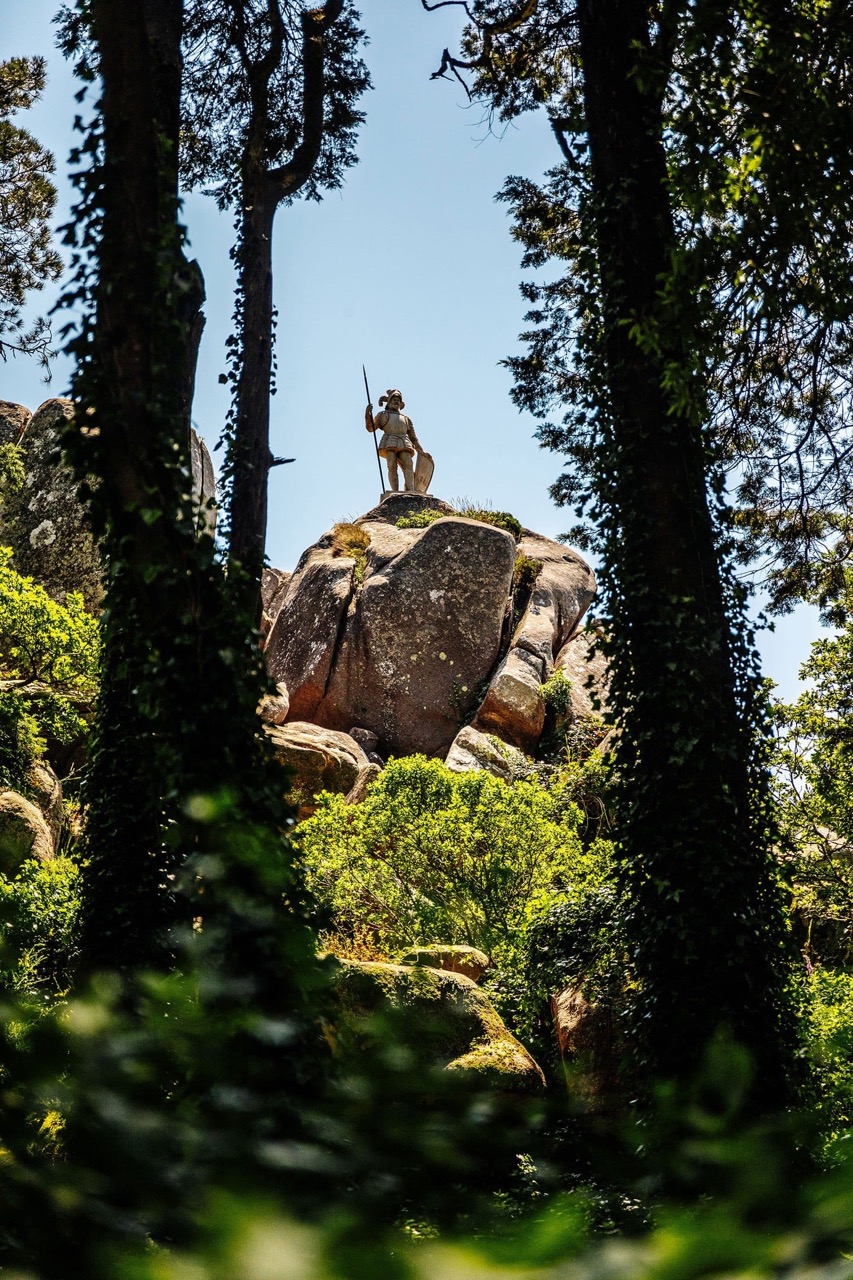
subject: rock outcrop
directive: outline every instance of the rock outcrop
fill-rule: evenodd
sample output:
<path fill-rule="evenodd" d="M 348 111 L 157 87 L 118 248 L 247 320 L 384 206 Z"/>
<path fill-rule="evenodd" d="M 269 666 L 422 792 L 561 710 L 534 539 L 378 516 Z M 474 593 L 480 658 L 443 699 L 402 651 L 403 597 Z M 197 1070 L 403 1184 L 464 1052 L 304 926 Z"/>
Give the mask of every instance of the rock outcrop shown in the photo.
<path fill-rule="evenodd" d="M 15 443 L 19 442 L 32 417 L 31 411 L 23 406 L 12 402 L 0 401 L 0 444 Z"/>
<path fill-rule="evenodd" d="M 571 719 L 602 714 L 610 709 L 609 671 L 606 658 L 598 646 L 599 637 L 594 630 L 580 632 L 561 648 L 555 662 L 555 670 L 562 670 L 571 683 Z"/>
<path fill-rule="evenodd" d="M 81 592 L 88 610 L 97 611 L 103 595 L 101 556 L 91 535 L 85 507 L 77 495 L 78 486 L 72 471 L 60 458 L 60 442 L 65 423 L 73 417 L 74 409 L 71 399 L 50 398 L 33 413 L 23 406 L 0 400 L 0 443 L 18 443 L 24 470 L 24 485 L 18 493 L 4 493 L 0 515 L 0 541 L 12 547 L 15 567 L 20 572 L 35 579 L 56 600 L 63 604 L 69 591 Z M 215 481 L 211 458 L 205 442 L 193 431 L 191 435 L 192 498 L 199 515 L 199 526 L 212 533 L 215 528 Z"/>
<path fill-rule="evenodd" d="M 77 483 L 70 469 L 59 457 L 61 434 L 66 422 L 73 416 L 73 404 L 69 399 L 53 398 L 44 402 L 32 416 L 19 441 L 24 469 L 24 485 L 18 493 L 3 497 L 2 535 L 13 548 L 15 566 L 21 573 L 32 577 L 56 600 L 63 604 L 68 591 L 80 591 L 89 610 L 97 610 L 103 594 L 101 561 L 87 522 L 84 508 L 77 496 Z"/>
<path fill-rule="evenodd" d="M 313 798 L 323 790 L 346 795 L 352 790 L 360 774 L 370 766 L 367 757 L 359 746 L 348 734 L 322 728 L 314 724 L 296 722 L 283 725 L 265 725 L 276 758 L 292 772 L 290 795 L 298 806 L 300 819 L 307 817 L 314 811 Z"/>
<path fill-rule="evenodd" d="M 8 876 L 14 875 L 26 860 L 35 858 L 43 862 L 54 857 L 54 848 L 50 830 L 39 808 L 24 797 L 14 791 L 0 791 L 0 874 Z"/>
<path fill-rule="evenodd" d="M 549 1001 L 560 1055 L 571 1082 L 573 1095 L 582 1102 L 589 1113 L 599 1114 L 622 1111 L 625 1101 L 622 1076 L 626 1047 L 618 1026 L 618 1019 L 610 1008 L 590 1002 L 579 987 L 569 987 L 553 995 Z"/>
<path fill-rule="evenodd" d="M 518 547 L 511 533 L 490 523 L 455 516 L 447 504 L 428 496 L 392 494 L 353 525 L 337 526 L 304 553 L 288 584 L 269 634 L 266 651 L 270 675 L 288 686 L 291 719 L 344 731 L 357 724 L 377 734 L 379 756 L 423 753 L 444 758 L 463 724 L 476 712 L 474 730 L 493 734 L 522 750 L 530 750 L 541 732 L 545 714 L 541 686 L 594 595 L 594 575 L 582 559 L 563 546 L 525 531 Z M 399 518 L 432 511 L 440 515 L 424 528 L 397 528 Z M 519 562 L 533 575 L 526 591 L 513 590 Z"/>
<path fill-rule="evenodd" d="M 338 1014 L 330 1028 L 330 1037 L 337 1053 L 358 1052 L 382 1033 L 382 1014 L 390 1011 L 402 1020 L 405 1042 L 419 1066 L 467 1073 L 472 1082 L 505 1094 L 538 1094 L 544 1086 L 544 1075 L 527 1050 L 508 1030 L 486 995 L 471 979 L 461 974 L 427 967 L 347 960 L 338 962 L 332 987 Z"/>
<path fill-rule="evenodd" d="M 482 732 L 469 725 L 462 728 L 452 743 L 445 762 L 449 768 L 456 772 L 463 772 L 483 770 L 508 781 L 525 776 L 531 769 L 530 761 L 523 752 L 495 735 Z"/>

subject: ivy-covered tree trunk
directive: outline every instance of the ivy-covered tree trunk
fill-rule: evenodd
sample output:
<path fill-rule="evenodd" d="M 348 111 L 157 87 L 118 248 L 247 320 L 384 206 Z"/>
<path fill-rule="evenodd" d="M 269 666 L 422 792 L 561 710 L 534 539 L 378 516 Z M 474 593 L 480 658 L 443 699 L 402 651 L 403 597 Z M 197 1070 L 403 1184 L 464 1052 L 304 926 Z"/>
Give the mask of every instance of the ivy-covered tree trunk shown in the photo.
<path fill-rule="evenodd" d="M 91 21 L 102 88 L 100 107 L 102 161 L 82 177 L 84 226 L 96 259 L 96 277 L 84 330 L 75 345 L 79 363 L 73 390 L 81 407 L 71 444 L 80 474 L 97 477 L 90 508 L 109 568 L 104 617 L 104 667 L 93 754 L 87 777 L 87 887 L 83 952 L 87 967 L 127 969 L 168 964 L 176 946 L 175 925 L 189 926 L 202 909 L 193 897 L 203 885 L 205 916 L 211 936 L 220 931 L 219 958 L 266 984 L 276 1009 L 293 998 L 300 981 L 298 966 L 285 982 L 283 952 L 306 955 L 302 924 L 286 921 L 282 896 L 288 886 L 295 907 L 300 899 L 282 832 L 288 813 L 283 797 L 284 781 L 266 750 L 255 707 L 267 683 L 249 611 L 215 559 L 213 539 L 198 528 L 191 502 L 191 471 L 187 419 L 203 289 L 199 278 L 184 258 L 178 216 L 178 142 L 181 75 L 181 0 L 144 0 L 128 9 L 109 0 L 92 0 Z M 185 867 L 194 857 L 201 867 L 188 878 Z M 242 912 L 257 918 L 253 929 L 247 928 Z M 259 922 L 266 911 L 270 935 Z"/>
<path fill-rule="evenodd" d="M 662 291 L 676 248 L 664 153 L 661 96 L 667 75 L 651 46 L 644 0 L 579 0 L 578 13 L 585 113 L 590 150 L 603 318 L 603 372 L 607 393 L 600 470 L 613 608 L 614 695 L 625 711 L 619 749 L 621 862 L 636 973 L 640 983 L 635 1013 L 648 1065 L 659 1077 L 689 1080 L 714 1032 L 724 1028 L 753 1053 L 764 1106 L 783 1102 L 787 1066 L 782 971 L 783 930 L 769 847 L 771 839 L 745 684 L 737 679 L 731 605 L 724 588 L 719 538 L 708 500 L 705 445 L 695 396 L 682 408 L 666 386 L 673 369 L 690 378 L 691 337 Z"/>
<path fill-rule="evenodd" d="M 100 479 L 92 506 L 109 573 L 104 616 L 104 671 L 93 752 L 86 791 L 89 868 L 83 951 L 88 965 L 133 968 L 162 956 L 176 901 L 165 885 L 174 868 L 164 856 L 162 832 L 165 798 L 161 784 L 165 737 L 158 719 L 157 665 L 163 657 L 165 611 L 175 607 L 174 561 L 176 549 L 185 571 L 189 567 L 182 543 L 192 537 L 189 510 L 181 527 L 176 519 L 187 475 L 182 394 L 184 331 L 177 318 L 177 282 L 185 266 L 177 220 L 177 158 L 181 65 L 181 0 L 145 0 L 129 9 L 106 0 L 93 0 L 91 14 L 102 84 L 103 154 L 91 355 L 82 359 L 73 388 L 84 412 L 79 425 L 78 455 L 82 464 Z"/>
<path fill-rule="evenodd" d="M 235 16 L 231 35 L 236 46 L 242 48 L 249 91 L 249 108 L 240 166 L 241 228 L 238 257 L 239 366 L 237 370 L 233 433 L 228 461 L 232 484 L 229 559 L 242 571 L 256 620 L 260 622 L 260 590 L 266 539 L 269 469 L 274 464 L 269 437 L 273 361 L 274 317 L 272 286 L 272 233 L 276 210 L 283 201 L 290 200 L 313 178 L 327 133 L 327 42 L 329 30 L 342 18 L 344 0 L 326 0 L 325 5 L 300 12 L 299 62 L 302 80 L 301 139 L 287 163 L 271 166 L 268 157 L 273 133 L 272 85 L 288 55 L 284 18 L 279 3 L 269 5 L 272 20 L 268 46 L 261 55 L 249 54 L 243 17 Z"/>
<path fill-rule="evenodd" d="M 306 1098 L 316 1086 L 319 1032 L 308 1000 L 318 972 L 300 880 L 284 831 L 291 814 L 284 797 L 287 776 L 272 756 L 255 708 L 267 682 L 250 612 L 193 517 L 186 413 L 200 290 L 183 257 L 177 189 L 182 0 L 142 0 L 128 7 L 111 0 L 91 0 L 91 27 L 101 82 L 99 146 L 90 148 L 94 166 L 82 174 L 81 231 L 94 253 L 96 272 L 81 336 L 76 341 L 76 440 L 69 440 L 80 473 L 96 477 L 90 506 L 107 556 L 103 681 L 88 788 L 84 961 L 87 968 L 124 972 L 131 1011 L 135 1010 L 138 970 L 174 968 L 178 956 L 192 1000 L 174 1012 L 174 1055 L 161 1070 L 139 1065 L 160 1105 L 171 1080 L 186 1077 L 205 1137 L 187 1158 L 242 1183 L 264 1142 L 295 1140 Z M 69 1150 L 112 1170 L 124 1157 L 103 1140 L 110 1126 L 82 1106 L 69 1123 Z M 122 1198 L 123 1175 L 116 1171 L 116 1197 Z M 304 1183 L 304 1171 L 281 1178 Z"/>
<path fill-rule="evenodd" d="M 234 439 L 232 450 L 233 482 L 231 509 L 230 555 L 248 576 L 254 592 L 258 593 L 264 560 L 268 502 L 268 482 L 271 458 L 269 438 L 273 348 L 272 236 L 274 218 L 278 201 L 276 193 L 271 190 L 263 155 L 263 140 L 267 121 L 255 122 L 259 136 L 248 145 L 243 168 L 243 211 L 239 253 L 239 273 L 238 288 L 242 303 L 241 357 L 237 385 Z"/>

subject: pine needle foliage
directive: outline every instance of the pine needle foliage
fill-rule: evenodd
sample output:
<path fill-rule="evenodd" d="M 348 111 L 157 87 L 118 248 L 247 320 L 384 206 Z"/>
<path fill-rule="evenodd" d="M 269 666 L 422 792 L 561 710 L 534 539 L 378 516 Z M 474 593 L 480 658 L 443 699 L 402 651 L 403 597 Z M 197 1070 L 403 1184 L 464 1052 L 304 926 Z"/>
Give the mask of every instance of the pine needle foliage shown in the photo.
<path fill-rule="evenodd" d="M 51 219 L 56 201 L 56 189 L 51 178 L 55 167 L 53 156 L 24 128 L 11 120 L 15 114 L 31 108 L 43 93 L 45 82 L 45 60 L 40 57 L 17 57 L 0 62 L 0 356 L 4 361 L 12 354 L 34 354 L 46 368 L 50 354 L 50 329 L 45 320 L 38 320 L 28 329 L 22 312 L 28 295 L 59 277 L 63 265 L 52 244 Z"/>

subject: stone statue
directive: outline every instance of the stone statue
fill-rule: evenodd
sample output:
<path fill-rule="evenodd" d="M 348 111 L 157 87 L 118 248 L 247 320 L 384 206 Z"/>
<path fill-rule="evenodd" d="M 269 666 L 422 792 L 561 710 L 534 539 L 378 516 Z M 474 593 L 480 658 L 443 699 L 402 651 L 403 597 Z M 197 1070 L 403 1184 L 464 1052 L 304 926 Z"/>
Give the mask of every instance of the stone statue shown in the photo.
<path fill-rule="evenodd" d="M 401 411 L 405 407 L 401 392 L 397 389 L 389 389 L 379 400 L 380 406 L 386 405 L 374 418 L 372 404 L 368 404 L 365 413 L 365 427 L 370 432 L 383 431 L 378 448 L 379 455 L 386 459 L 390 491 L 399 492 L 398 464 L 403 469 L 405 492 L 427 493 L 434 469 L 432 457 L 424 450 L 417 437 L 411 419 Z M 418 455 L 417 466 L 413 467 L 413 459 L 416 449 Z"/>

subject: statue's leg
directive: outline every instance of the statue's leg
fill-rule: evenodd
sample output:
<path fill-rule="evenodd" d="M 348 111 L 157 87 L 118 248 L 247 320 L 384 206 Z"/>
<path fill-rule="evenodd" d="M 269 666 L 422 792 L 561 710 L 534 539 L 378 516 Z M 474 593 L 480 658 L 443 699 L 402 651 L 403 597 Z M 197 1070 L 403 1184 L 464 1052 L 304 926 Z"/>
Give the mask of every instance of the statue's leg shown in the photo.
<path fill-rule="evenodd" d="M 405 491 L 409 492 L 413 492 L 415 488 L 414 481 L 414 472 L 412 458 L 412 454 L 407 452 L 403 452 L 399 455 L 404 474 L 404 483 Z"/>
<path fill-rule="evenodd" d="M 399 488 L 397 458 L 397 454 L 389 452 L 387 455 L 387 464 L 389 485 L 391 492 L 397 492 Z"/>

